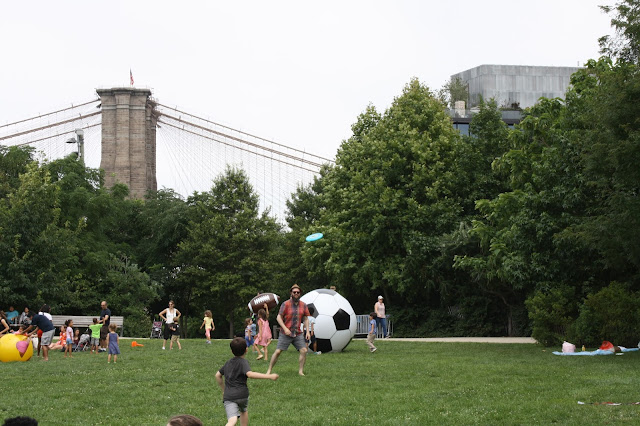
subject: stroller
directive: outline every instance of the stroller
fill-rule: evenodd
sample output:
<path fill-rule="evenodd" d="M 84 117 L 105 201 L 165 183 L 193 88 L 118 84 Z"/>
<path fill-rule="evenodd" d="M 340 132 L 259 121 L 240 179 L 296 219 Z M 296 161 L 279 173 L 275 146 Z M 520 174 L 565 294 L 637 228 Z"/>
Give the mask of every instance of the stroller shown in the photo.
<path fill-rule="evenodd" d="M 81 335 L 79 339 L 78 344 L 74 345 L 72 351 L 77 352 L 84 351 L 88 349 L 90 344 L 91 333 L 90 329 L 87 329 L 84 334 Z"/>
<path fill-rule="evenodd" d="M 152 326 L 150 337 L 151 338 L 162 338 L 163 336 L 162 330 L 163 322 L 161 321 L 153 321 Z"/>

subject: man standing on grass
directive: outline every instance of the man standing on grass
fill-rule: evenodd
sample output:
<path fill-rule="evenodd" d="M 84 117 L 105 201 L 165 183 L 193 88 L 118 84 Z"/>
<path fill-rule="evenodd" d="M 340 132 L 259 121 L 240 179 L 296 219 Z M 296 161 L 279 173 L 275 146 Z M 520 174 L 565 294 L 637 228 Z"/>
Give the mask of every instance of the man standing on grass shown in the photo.
<path fill-rule="evenodd" d="M 307 347 L 306 349 L 305 338 L 309 341 L 310 337 L 308 319 L 310 314 L 307 306 L 304 302 L 300 301 L 301 293 L 300 287 L 295 283 L 291 288 L 291 298 L 283 303 L 280 308 L 277 318 L 277 322 L 281 326 L 276 350 L 271 359 L 269 367 L 266 374 L 270 374 L 281 352 L 288 349 L 291 343 L 299 352 L 299 374 L 304 377 L 304 366 L 306 361 Z M 306 336 L 301 333 L 301 323 L 304 323 L 304 328 L 306 331 Z"/>
<path fill-rule="evenodd" d="M 38 314 L 33 316 L 31 323 L 27 328 L 23 334 L 28 334 L 33 328 L 34 330 L 29 336 L 29 337 L 37 333 L 38 329 L 42 330 L 42 334 L 39 340 L 39 345 L 43 350 L 43 358 L 45 362 L 49 360 L 48 354 L 49 350 L 49 346 L 53 338 L 55 332 L 55 328 L 51 320 L 44 315 Z"/>
<path fill-rule="evenodd" d="M 106 301 L 101 301 L 101 310 L 100 321 L 102 324 L 100 331 L 100 347 L 99 351 L 104 352 L 107 350 L 106 345 L 106 339 L 109 332 L 109 328 L 111 313 L 110 309 L 108 309 Z"/>

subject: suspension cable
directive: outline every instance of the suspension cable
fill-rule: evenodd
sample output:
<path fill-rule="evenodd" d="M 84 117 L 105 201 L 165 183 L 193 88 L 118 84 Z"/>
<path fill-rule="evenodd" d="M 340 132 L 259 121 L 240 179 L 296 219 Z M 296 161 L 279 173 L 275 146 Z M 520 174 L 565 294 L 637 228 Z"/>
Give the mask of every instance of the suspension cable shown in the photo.
<path fill-rule="evenodd" d="M 6 136 L 0 137 L 0 141 L 3 140 L 12 138 L 20 136 L 42 130 L 58 126 L 86 118 L 97 115 L 102 113 L 102 111 L 99 111 L 85 115 L 80 115 L 77 117 L 66 120 L 45 126 L 40 127 Z"/>
<path fill-rule="evenodd" d="M 99 101 L 101 100 L 99 98 L 88 102 L 83 103 L 56 111 L 44 114 L 38 116 L 25 119 L 15 122 L 2 125 L 0 125 L 0 128 L 6 127 L 22 123 L 28 121 L 41 118 L 44 117 L 62 112 L 72 109 L 73 109 L 86 105 Z"/>
<path fill-rule="evenodd" d="M 69 130 L 71 131 L 56 134 L 56 135 L 49 136 L 27 142 L 22 143 L 13 145 L 11 146 L 20 146 L 29 145 L 45 140 L 50 139 L 74 132 L 76 130 Z M 101 125 L 102 123 L 100 122 L 95 124 L 94 124 L 83 127 L 81 129 L 85 130 L 86 129 Z"/>
<path fill-rule="evenodd" d="M 248 152 L 252 154 L 267 158 L 273 161 L 276 161 L 286 165 L 302 169 L 310 172 L 316 174 L 318 173 L 318 171 L 309 169 L 304 167 L 289 163 L 285 161 L 272 158 L 266 155 L 251 151 L 247 149 L 239 147 L 229 143 L 188 130 L 167 122 L 159 118 L 158 121 L 164 124 L 177 129 L 194 135 L 200 137 L 229 146 L 233 147 L 233 148 Z M 272 150 L 272 151 L 279 155 L 278 151 Z"/>
<path fill-rule="evenodd" d="M 322 164 L 314 162 L 286 153 L 278 151 L 274 149 L 265 147 L 261 145 L 254 143 L 211 129 L 172 116 L 167 114 L 163 114 L 163 116 L 170 118 L 178 122 L 210 132 L 223 137 L 261 149 L 266 151 L 275 153 L 281 156 L 287 157 L 304 163 L 318 167 L 322 167 Z"/>
<path fill-rule="evenodd" d="M 158 103 L 157 105 L 198 119 L 239 133 L 273 144 L 298 152 L 309 155 L 332 163 L 336 161 L 326 158 L 313 154 L 285 145 L 266 139 L 261 137 L 226 126 L 186 112 L 173 107 Z M 167 114 L 161 113 L 161 114 L 169 116 Z"/>

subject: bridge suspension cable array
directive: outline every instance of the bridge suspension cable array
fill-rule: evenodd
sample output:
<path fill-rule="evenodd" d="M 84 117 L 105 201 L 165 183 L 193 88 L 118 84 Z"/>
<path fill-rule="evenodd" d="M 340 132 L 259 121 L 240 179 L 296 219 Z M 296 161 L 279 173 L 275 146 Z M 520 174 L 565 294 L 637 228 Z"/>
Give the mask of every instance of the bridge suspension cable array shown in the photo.
<path fill-rule="evenodd" d="M 21 146 L 30 145 L 36 149 L 36 157 L 44 161 L 62 158 L 77 150 L 77 145 L 66 143 L 74 134 L 77 129 L 83 129 L 85 133 L 85 164 L 90 167 L 97 168 L 100 163 L 101 112 L 99 103 L 101 99 L 94 99 L 50 112 L 10 123 L 0 125 L 0 144 L 8 146 Z"/>
<path fill-rule="evenodd" d="M 297 188 L 311 183 L 324 164 L 332 164 L 333 160 L 251 134 L 163 104 L 155 103 L 158 122 L 156 137 L 156 173 L 159 188 L 170 188 L 185 198 L 196 192 L 210 191 L 214 179 L 224 173 L 227 167 L 241 168 L 247 176 L 255 191 L 259 195 L 261 210 L 270 209 L 271 215 L 282 222 L 285 218 L 286 202 Z M 64 157 L 77 150 L 76 144 L 67 143 L 77 129 L 84 129 L 85 163 L 90 168 L 100 168 L 101 146 L 101 108 L 100 99 L 94 99 L 33 117 L 0 125 L 0 144 L 10 146 L 33 146 L 40 161 L 48 161 Z"/>
<path fill-rule="evenodd" d="M 211 189 L 212 179 L 220 175 L 228 166 L 240 168 L 246 173 L 254 189 L 260 196 L 261 209 L 270 208 L 272 215 L 282 221 L 285 217 L 286 202 L 299 186 L 305 186 L 312 182 L 323 164 L 332 164 L 333 160 L 319 156 L 257 136 L 163 104 L 157 103 L 158 116 L 157 147 L 158 157 L 162 152 L 172 160 L 165 165 L 172 168 L 170 174 L 178 177 L 173 187 L 178 193 L 185 194 L 194 190 L 205 191 Z M 158 164 L 158 182 L 160 182 L 160 164 Z"/>

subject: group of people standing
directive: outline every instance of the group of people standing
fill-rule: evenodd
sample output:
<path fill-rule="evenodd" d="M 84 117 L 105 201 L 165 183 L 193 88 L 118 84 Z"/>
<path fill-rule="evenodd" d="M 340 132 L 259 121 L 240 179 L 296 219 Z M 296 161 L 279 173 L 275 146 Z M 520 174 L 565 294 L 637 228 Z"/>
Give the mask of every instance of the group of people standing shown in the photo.
<path fill-rule="evenodd" d="M 19 322 L 21 326 L 19 333 L 25 335 L 30 338 L 38 336 L 37 353 L 39 357 L 42 349 L 43 361 L 49 361 L 49 350 L 52 346 L 52 343 L 56 328 L 53 323 L 53 318 L 51 314 L 51 309 L 48 304 L 44 304 L 40 309 L 37 314 L 31 314 L 27 307 L 23 313 L 27 316 L 24 320 Z M 118 347 L 119 337 L 115 331 L 115 325 L 110 324 L 111 312 L 107 305 L 107 301 L 102 301 L 100 320 L 94 319 L 94 324 L 98 324 L 100 327 L 92 327 L 92 332 L 99 333 L 95 338 L 95 350 L 102 352 L 107 351 L 107 345 L 109 352 L 109 360 L 113 354 L 117 357 L 120 352 Z M 73 320 L 67 320 L 61 330 L 61 338 L 64 342 L 62 346 L 65 350 L 65 357 L 71 356 L 72 345 L 74 341 Z M 8 331 L 9 327 L 1 310 L 0 317 L 5 321 L 0 321 L 0 336 Z"/>

